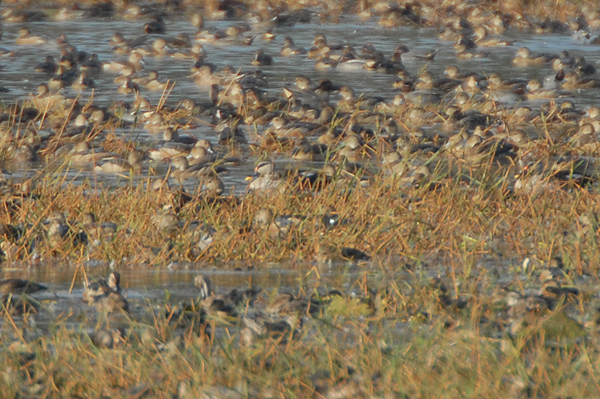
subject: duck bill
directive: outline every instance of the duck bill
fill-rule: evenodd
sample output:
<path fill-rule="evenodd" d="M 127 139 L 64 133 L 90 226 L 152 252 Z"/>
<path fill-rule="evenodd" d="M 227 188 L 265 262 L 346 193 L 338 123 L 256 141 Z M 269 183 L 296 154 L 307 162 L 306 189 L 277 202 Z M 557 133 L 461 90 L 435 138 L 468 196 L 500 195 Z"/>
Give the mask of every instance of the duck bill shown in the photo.
<path fill-rule="evenodd" d="M 252 174 L 254 175 L 248 176 L 244 179 L 249 182 L 254 180 L 261 174 L 257 173 Z"/>

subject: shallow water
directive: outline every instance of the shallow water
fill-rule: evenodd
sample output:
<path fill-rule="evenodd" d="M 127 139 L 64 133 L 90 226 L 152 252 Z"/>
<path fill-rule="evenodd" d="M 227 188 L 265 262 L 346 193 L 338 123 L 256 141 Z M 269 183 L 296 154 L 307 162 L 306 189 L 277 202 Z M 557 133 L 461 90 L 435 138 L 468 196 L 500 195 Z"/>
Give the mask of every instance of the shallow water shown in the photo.
<path fill-rule="evenodd" d="M 164 304 L 177 307 L 199 298 L 199 292 L 193 283 L 195 277 L 200 273 L 210 278 L 215 294 L 228 294 L 232 289 L 259 288 L 266 297 L 279 293 L 289 293 L 293 295 L 311 295 L 317 293 L 324 294 L 330 289 L 342 290 L 346 293 L 362 293 L 358 280 L 364 275 L 365 268 L 349 263 L 340 263 L 331 267 L 315 269 L 307 272 L 313 266 L 309 264 L 299 265 L 299 270 L 291 269 L 290 265 L 274 264 L 263 265 L 255 270 L 248 270 L 248 265 L 233 271 L 229 268 L 221 271 L 217 264 L 198 270 L 196 265 L 191 269 L 185 268 L 194 265 L 172 264 L 168 269 L 120 269 L 121 286 L 129 304 L 130 316 L 133 320 L 147 320 L 153 312 L 165 312 Z M 38 333 L 43 333 L 60 319 L 65 327 L 78 328 L 82 326 L 93 329 L 97 312 L 83 301 L 83 267 L 78 268 L 44 264 L 37 267 L 30 267 L 25 273 L 23 269 L 3 271 L 2 278 L 24 278 L 43 283 L 49 290 L 32 294 L 31 299 L 39 302 L 39 308 L 35 318 L 35 326 Z M 88 278 L 93 279 L 109 274 L 106 265 L 95 264 L 84 264 Z M 0 316 L 0 328 L 12 329 L 12 320 L 28 325 L 30 318 L 15 315 L 11 320 Z"/>

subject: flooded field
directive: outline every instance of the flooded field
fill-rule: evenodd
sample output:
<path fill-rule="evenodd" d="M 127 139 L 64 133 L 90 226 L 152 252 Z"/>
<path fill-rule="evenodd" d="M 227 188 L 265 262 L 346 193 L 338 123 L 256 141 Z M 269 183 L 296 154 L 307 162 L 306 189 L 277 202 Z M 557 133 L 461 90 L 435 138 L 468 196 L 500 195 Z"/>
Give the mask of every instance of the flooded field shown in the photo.
<path fill-rule="evenodd" d="M 337 398 L 496 397 L 523 398 L 586 397 L 597 393 L 600 364 L 600 200 L 600 73 L 600 11 L 594 3 L 546 2 L 320 2 L 296 4 L 273 1 L 205 1 L 148 2 L 94 1 L 31 4 L 3 2 L 0 47 L 0 363 L 5 364 L 0 391 L 13 398 L 155 397 L 160 398 Z"/>

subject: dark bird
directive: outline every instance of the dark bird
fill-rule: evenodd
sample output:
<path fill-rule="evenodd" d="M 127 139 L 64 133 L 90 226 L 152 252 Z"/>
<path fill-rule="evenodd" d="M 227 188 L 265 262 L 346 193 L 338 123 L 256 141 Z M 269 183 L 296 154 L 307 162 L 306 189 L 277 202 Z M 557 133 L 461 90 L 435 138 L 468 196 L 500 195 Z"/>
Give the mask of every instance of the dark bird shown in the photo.
<path fill-rule="evenodd" d="M 0 295 L 4 296 L 11 294 L 28 294 L 35 293 L 41 291 L 47 290 L 47 287 L 37 283 L 28 280 L 22 279 L 5 279 L 0 281 Z"/>

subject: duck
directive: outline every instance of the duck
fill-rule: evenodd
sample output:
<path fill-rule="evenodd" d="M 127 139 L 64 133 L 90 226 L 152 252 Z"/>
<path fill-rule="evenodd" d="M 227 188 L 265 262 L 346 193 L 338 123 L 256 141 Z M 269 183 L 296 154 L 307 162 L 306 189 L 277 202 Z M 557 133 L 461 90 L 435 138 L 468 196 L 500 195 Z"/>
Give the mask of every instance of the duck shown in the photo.
<path fill-rule="evenodd" d="M 247 23 L 242 22 L 231 25 L 226 29 L 226 33 L 228 37 L 232 38 L 237 37 L 241 35 L 251 29 L 250 25 L 247 24 Z"/>
<path fill-rule="evenodd" d="M 96 162 L 109 157 L 112 156 L 110 153 L 92 148 L 88 141 L 82 141 L 74 145 L 74 146 L 69 153 L 69 157 L 70 161 L 74 166 L 85 165 Z"/>
<path fill-rule="evenodd" d="M 302 75 L 300 75 L 295 78 L 295 88 L 283 86 L 282 90 L 284 98 L 289 101 L 296 101 L 303 105 L 306 105 L 312 108 L 320 109 L 328 106 L 329 91 L 321 90 L 317 87 L 316 89 L 312 87 L 311 79 Z"/>
<path fill-rule="evenodd" d="M 513 187 L 515 194 L 524 195 L 531 195 L 540 191 L 554 191 L 560 189 L 560 184 L 556 179 L 552 179 L 544 163 L 538 160 L 538 161 L 526 163 L 521 159 L 517 163 L 520 168 L 520 173 L 516 176 L 516 180 Z"/>
<path fill-rule="evenodd" d="M 330 124 L 333 119 L 335 114 L 334 110 L 331 106 L 327 105 L 319 108 L 308 107 L 303 114 L 300 119 L 302 121 L 309 124 L 313 124 L 317 130 L 312 130 L 312 132 L 317 133 L 321 130 L 326 131 L 329 127 Z"/>
<path fill-rule="evenodd" d="M 158 233 L 162 234 L 171 235 L 178 231 L 182 225 L 178 216 L 175 212 L 173 206 L 170 204 L 163 207 L 161 211 L 152 216 L 152 223 L 156 228 Z"/>
<path fill-rule="evenodd" d="M 113 80 L 113 82 L 120 85 L 128 81 L 131 81 L 138 85 L 137 81 L 144 78 L 136 77 L 136 71 L 133 65 L 125 64 L 122 69 L 118 72 L 118 76 Z"/>
<path fill-rule="evenodd" d="M 4 22 L 9 23 L 39 22 L 45 21 L 48 17 L 44 11 L 37 11 L 35 10 L 18 8 L 9 6 L 4 8 L 1 15 Z"/>
<path fill-rule="evenodd" d="M 145 44 L 148 39 L 148 36 L 142 36 L 131 39 L 125 39 L 124 35 L 120 32 L 115 32 L 112 36 L 109 42 L 113 47 L 113 52 L 120 54 L 131 54 L 132 50 L 141 46 Z"/>
<path fill-rule="evenodd" d="M 178 156 L 182 156 L 187 157 L 190 153 L 193 148 L 193 145 L 180 142 L 176 141 L 166 141 L 161 145 L 157 147 L 148 150 L 148 155 L 150 159 L 157 161 L 163 160 L 167 158 L 173 158 Z"/>
<path fill-rule="evenodd" d="M 193 73 L 191 77 L 195 80 L 196 85 L 202 88 L 206 87 L 210 87 L 215 84 L 227 87 L 233 82 L 236 82 L 241 75 L 231 67 L 226 67 L 216 73 L 215 67 L 209 64 L 203 64 L 197 68 L 192 68 Z"/>
<path fill-rule="evenodd" d="M 454 88 L 455 91 L 460 92 L 467 93 L 470 95 L 474 95 L 480 93 L 481 89 L 477 80 L 476 76 L 469 76 L 464 79 L 459 85 Z"/>
<path fill-rule="evenodd" d="M 440 90 L 446 92 L 454 89 L 461 84 L 461 80 L 445 77 L 441 77 L 436 79 L 430 71 L 423 71 L 419 76 L 419 78 L 414 87 L 417 90 Z"/>
<path fill-rule="evenodd" d="M 536 79 L 531 79 L 528 83 L 526 87 L 525 98 L 529 100 L 551 99 L 559 96 L 559 92 L 553 89 L 545 89 L 540 81 Z"/>
<path fill-rule="evenodd" d="M 324 165 L 320 172 L 322 179 L 327 184 L 332 183 L 336 186 L 346 188 L 352 187 L 356 184 L 362 187 L 367 187 L 371 184 L 372 174 L 360 164 L 344 160 L 340 162 L 334 161 Z"/>
<path fill-rule="evenodd" d="M 313 144 L 310 143 L 307 138 L 303 137 L 298 137 L 295 142 L 295 146 L 292 153 L 292 158 L 297 160 L 304 161 L 314 161 L 320 162 L 325 161 L 328 155 L 329 149 L 327 145 L 317 143 Z"/>
<path fill-rule="evenodd" d="M 301 217 L 287 215 L 283 216 L 274 216 L 272 211 L 266 208 L 262 208 L 256 212 L 253 221 L 253 225 L 259 229 L 266 232 L 272 238 L 283 238 L 293 229 L 298 227 L 305 219 Z"/>
<path fill-rule="evenodd" d="M 84 290 L 82 295 L 84 302 L 89 304 L 93 304 L 96 298 L 102 296 L 106 294 L 111 290 L 116 290 L 119 286 L 120 280 L 120 276 L 119 272 L 111 272 L 107 278 L 100 278 L 95 280 L 91 280 L 86 277 L 83 282 Z"/>
<path fill-rule="evenodd" d="M 217 155 L 211 152 L 203 146 L 196 143 L 193 148 L 191 148 L 189 155 L 189 165 L 192 166 L 197 164 L 201 164 L 214 163 L 217 159 Z"/>
<path fill-rule="evenodd" d="M 573 66 L 575 70 L 579 75 L 584 76 L 594 75 L 596 72 L 596 68 L 593 64 L 588 62 L 585 58 L 584 56 L 576 56 L 574 62 L 575 60 L 574 66 Z"/>
<path fill-rule="evenodd" d="M 200 139 L 196 142 L 195 147 L 201 147 L 205 149 L 210 154 L 215 154 L 215 150 L 212 144 L 209 140 L 205 139 Z"/>
<path fill-rule="evenodd" d="M 204 104 L 199 103 L 194 99 L 188 97 L 181 100 L 177 107 L 178 112 L 182 115 L 190 117 L 195 116 L 202 114 L 205 110 Z M 212 106 L 213 104 L 209 104 Z"/>
<path fill-rule="evenodd" d="M 24 27 L 19 30 L 19 37 L 14 41 L 18 45 L 25 45 L 40 46 L 46 44 L 47 40 L 38 35 L 32 35 L 30 29 Z"/>
<path fill-rule="evenodd" d="M 124 13 L 120 16 L 125 20 L 135 20 L 139 18 L 143 15 L 143 11 L 141 6 L 137 4 L 130 4 L 125 7 Z"/>
<path fill-rule="evenodd" d="M 392 74 L 395 72 L 392 68 L 387 69 L 388 63 L 387 65 L 386 60 L 357 58 L 343 58 L 337 61 L 336 68 L 341 71 L 346 72 L 371 71 L 383 73 Z"/>
<path fill-rule="evenodd" d="M 520 67 L 527 67 L 539 65 L 542 65 L 553 60 L 554 59 L 558 58 L 558 55 L 552 54 L 532 54 L 531 50 L 527 47 L 523 47 L 518 49 L 516 55 L 512 61 L 513 65 Z"/>
<path fill-rule="evenodd" d="M 584 123 L 579 126 L 578 132 L 571 137 L 569 141 L 575 146 L 576 150 L 581 152 L 588 153 L 593 153 L 597 151 L 600 147 L 600 143 L 596 129 L 592 123 Z"/>
<path fill-rule="evenodd" d="M 214 169 L 209 171 L 209 172 L 202 176 L 201 180 L 203 188 L 202 192 L 201 192 L 204 198 L 216 198 L 220 196 L 224 193 L 225 189 L 225 184 Z"/>
<path fill-rule="evenodd" d="M 336 158 L 340 158 L 345 159 L 351 162 L 358 162 L 369 161 L 375 156 L 375 152 L 368 146 L 363 144 L 361 139 L 355 134 L 349 134 L 342 143 L 342 148 L 338 150 L 336 154 Z"/>
<path fill-rule="evenodd" d="M 270 135 L 275 135 L 278 139 L 297 138 L 301 138 L 309 133 L 309 129 L 301 124 L 291 123 L 287 118 L 282 115 L 274 117 L 271 121 L 271 125 L 264 133 L 265 137 L 268 137 Z"/>
<path fill-rule="evenodd" d="M 82 230 L 80 234 L 85 234 L 85 241 L 90 244 L 97 246 L 103 241 L 110 240 L 114 237 L 118 230 L 118 225 L 113 222 L 97 222 L 95 214 L 91 212 L 84 212 L 80 217 Z"/>
<path fill-rule="evenodd" d="M 158 134 L 163 133 L 163 138 L 166 130 L 169 126 L 165 119 L 163 113 L 159 112 L 153 112 L 149 102 L 147 104 L 139 103 L 134 105 L 137 107 L 143 107 L 144 105 L 148 105 L 147 109 L 145 111 L 144 115 L 145 119 L 144 128 L 151 134 Z M 165 141 L 169 141 L 168 139 Z"/>
<path fill-rule="evenodd" d="M 54 77 L 51 78 L 48 82 L 48 87 L 52 89 L 58 90 L 69 86 L 73 83 L 76 77 L 76 69 L 68 69 L 63 65 L 59 65 L 59 66 Z"/>
<path fill-rule="evenodd" d="M 596 131 L 600 131 L 600 107 L 594 106 L 589 106 L 578 122 L 579 127 L 580 126 L 587 123 L 591 123 L 595 127 Z"/>
<path fill-rule="evenodd" d="M 430 181 L 431 177 L 431 172 L 430 168 L 426 165 L 422 165 L 418 166 L 415 165 L 409 169 L 409 170 L 400 181 L 402 186 L 408 188 L 419 188 L 424 186 Z"/>
<path fill-rule="evenodd" d="M 103 68 L 104 72 L 119 73 L 126 68 L 132 68 L 135 72 L 139 72 L 143 70 L 145 63 L 144 59 L 142 54 L 136 51 L 132 51 L 127 60 L 123 62 L 115 61 L 114 60 L 103 64 Z"/>
<path fill-rule="evenodd" d="M 376 105 L 384 100 L 383 98 L 375 97 L 358 97 L 355 92 L 353 88 L 349 86 L 342 86 L 339 91 L 341 97 L 337 104 L 338 108 L 343 112 L 353 112 L 357 110 L 357 109 L 368 110 L 368 109 L 372 110 Z"/>
<path fill-rule="evenodd" d="M 297 46 L 294 42 L 292 38 L 288 36 L 284 40 L 284 44 L 280 52 L 281 55 L 286 57 L 306 54 L 306 49 L 300 46 Z"/>
<path fill-rule="evenodd" d="M 456 51 L 460 51 L 459 48 L 463 50 L 473 50 L 478 47 L 474 39 L 471 35 L 461 34 L 460 34 L 456 42 L 453 46 L 453 47 Z"/>
<path fill-rule="evenodd" d="M 61 94 L 55 94 L 51 93 L 48 84 L 44 83 L 38 85 L 37 91 L 37 95 L 31 98 L 32 105 L 38 109 L 50 109 L 50 110 L 62 107 L 70 100 L 67 100 L 65 96 Z"/>
<path fill-rule="evenodd" d="M 275 323 L 269 323 L 271 324 L 268 329 L 274 332 L 285 332 L 289 333 L 292 329 L 293 321 L 289 322 L 289 318 L 281 317 L 285 315 L 298 314 L 315 314 L 321 312 L 321 306 L 317 303 L 301 295 L 295 296 L 290 293 L 280 293 L 273 298 L 265 307 L 264 310 L 267 314 L 268 317 L 274 318 Z M 266 320 L 257 320 L 259 322 L 263 322 L 265 329 L 267 326 Z"/>
<path fill-rule="evenodd" d="M 313 46 L 308 50 L 307 54 L 307 58 L 311 59 L 314 58 L 320 58 L 324 56 L 333 50 L 340 50 L 342 46 L 340 45 L 331 45 L 333 46 L 328 45 L 326 37 L 322 34 L 317 34 L 313 41 Z"/>
<path fill-rule="evenodd" d="M 165 39 L 167 42 L 169 46 L 176 48 L 190 48 L 193 46 L 192 43 L 190 36 L 186 33 L 180 33 L 174 38 L 170 37 Z"/>
<path fill-rule="evenodd" d="M 391 151 L 384 154 L 381 162 L 384 168 L 385 173 L 395 177 L 403 177 L 409 170 L 409 165 L 407 162 L 403 162 L 403 159 L 401 155 L 398 151 Z"/>
<path fill-rule="evenodd" d="M 38 313 L 40 306 L 40 302 L 36 301 L 29 298 L 28 299 L 20 297 L 14 297 L 11 295 L 7 295 L 0 297 L 0 307 L 3 313 L 6 313 L 9 317 L 21 316 Z"/>
<path fill-rule="evenodd" d="M 137 151 L 132 151 L 127 155 L 127 159 L 117 158 L 115 157 L 107 159 L 100 163 L 95 164 L 94 171 L 100 173 L 115 173 L 117 174 L 127 172 L 138 174 L 142 171 L 142 165 L 141 163 L 145 156 L 145 155 L 142 151 L 136 150 Z"/>
<path fill-rule="evenodd" d="M 265 53 L 264 50 L 259 49 L 255 53 L 253 60 L 251 61 L 251 65 L 258 66 L 269 66 L 273 65 L 274 62 L 273 57 Z"/>
<path fill-rule="evenodd" d="M 307 53 L 307 58 L 319 60 L 327 58 L 327 59 L 331 59 L 334 58 L 329 56 L 333 54 L 332 52 L 332 48 L 327 45 L 322 45 L 324 46 L 318 45 L 320 46 L 314 46 L 309 49 Z"/>
<path fill-rule="evenodd" d="M 201 164 L 197 164 L 190 166 L 189 162 L 186 157 L 182 156 L 175 156 L 171 161 L 171 171 L 170 175 L 180 180 L 185 180 L 191 178 L 201 179 L 208 175 L 212 171 L 214 171 L 216 167 L 211 164 L 207 163 Z M 215 170 L 222 171 L 224 170 L 220 167 Z"/>
<path fill-rule="evenodd" d="M 271 192 L 282 187 L 284 183 L 280 173 L 276 172 L 274 162 L 270 161 L 263 161 L 258 163 L 254 170 L 254 175 L 249 178 L 249 182 L 247 187 L 247 191 L 260 193 L 265 192 Z"/>
<path fill-rule="evenodd" d="M 562 70 L 566 70 L 571 68 L 575 65 L 575 61 L 566 51 L 562 51 L 564 52 L 561 52 L 558 58 L 556 58 L 551 62 L 552 68 L 555 72 L 558 72 Z"/>
<path fill-rule="evenodd" d="M 230 316 L 238 316 L 238 312 L 237 308 L 241 306 L 252 306 L 255 299 L 261 290 L 257 288 L 239 289 L 234 289 L 226 294 L 220 295 L 216 295 L 213 289 L 211 281 L 209 277 L 205 275 L 199 275 L 194 278 L 194 285 L 198 290 L 200 300 L 199 305 L 205 310 L 218 314 Z"/>
<path fill-rule="evenodd" d="M 488 30 L 485 26 L 481 25 L 476 27 L 474 33 L 475 37 L 474 41 L 477 46 L 484 47 L 502 47 L 509 46 L 513 45 L 516 41 L 504 40 L 498 38 L 488 37 Z"/>
<path fill-rule="evenodd" d="M 439 51 L 439 49 L 430 50 L 426 52 L 422 53 L 415 53 L 411 52 L 409 48 L 405 44 L 401 44 L 396 47 L 392 55 L 391 59 L 393 62 L 397 62 L 401 64 L 405 62 L 409 63 L 412 62 L 433 61 L 435 57 Z"/>
<path fill-rule="evenodd" d="M 247 73 L 239 75 L 237 79 L 239 83 L 240 83 L 244 90 L 251 90 L 255 89 L 260 90 L 268 87 L 268 82 L 263 72 L 259 69 L 251 73 Z"/>
<path fill-rule="evenodd" d="M 343 46 L 343 45 L 338 43 L 334 44 L 330 44 L 324 34 L 316 34 L 314 39 L 313 40 L 313 46 L 319 48 L 324 46 L 328 46 L 333 50 L 341 50 Z"/>
<path fill-rule="evenodd" d="M 596 88 L 600 87 L 600 80 L 592 77 L 586 76 L 581 77 L 580 75 L 573 71 L 565 73 L 563 81 L 560 87 L 565 90 L 574 90 L 585 89 Z"/>
<path fill-rule="evenodd" d="M 58 68 L 58 65 L 55 61 L 53 56 L 49 55 L 47 55 L 45 61 L 39 64 L 35 67 L 35 71 L 47 73 L 54 74 Z"/>
<path fill-rule="evenodd" d="M 175 59 L 192 59 L 197 61 L 201 61 L 206 58 L 207 54 L 203 46 L 199 43 L 195 43 L 190 49 L 186 51 L 182 50 L 172 52 L 171 57 Z"/>
<path fill-rule="evenodd" d="M 75 90 L 81 91 L 86 90 L 93 89 L 97 86 L 95 86 L 95 82 L 92 78 L 88 76 L 87 72 L 84 71 L 80 73 L 80 74 L 76 81 L 70 86 Z"/>
<path fill-rule="evenodd" d="M 167 42 L 164 38 L 157 38 L 150 47 L 137 47 L 135 51 L 143 56 L 158 57 L 171 56 L 170 48 Z"/>
<path fill-rule="evenodd" d="M 63 212 L 59 211 L 52 211 L 47 217 L 46 221 L 44 222 L 46 229 L 46 235 L 49 243 L 51 247 L 55 248 L 60 246 L 66 242 L 70 235 L 71 231 L 69 224 L 67 222 Z"/>
<path fill-rule="evenodd" d="M 314 258 L 317 263 L 330 265 L 334 262 L 341 261 L 366 262 L 371 261 L 371 256 L 358 249 L 350 247 L 343 247 L 339 248 L 333 245 L 318 243 L 315 249 L 315 256 Z"/>
<path fill-rule="evenodd" d="M 455 53 L 455 57 L 460 60 L 467 60 L 484 58 L 488 58 L 490 55 L 488 52 L 475 49 L 470 49 L 464 44 L 456 44 L 454 47 Z"/>
<path fill-rule="evenodd" d="M 0 242 L 0 255 L 3 260 L 8 262 L 12 262 L 19 259 L 19 255 L 20 247 L 16 244 L 8 239 Z"/>
<path fill-rule="evenodd" d="M 117 272 L 112 272 L 107 279 L 100 279 L 94 282 L 85 281 L 83 297 L 88 304 L 94 306 L 99 312 L 106 313 L 117 313 L 121 312 L 125 313 L 129 313 L 129 303 L 122 293 L 120 285 L 120 274 Z"/>
<path fill-rule="evenodd" d="M 158 71 L 150 71 L 144 82 L 142 86 L 149 91 L 163 91 L 169 88 L 169 82 L 160 82 L 158 79 Z"/>
<path fill-rule="evenodd" d="M 502 90 L 517 91 L 523 91 L 528 83 L 528 80 L 516 78 L 508 80 L 504 80 L 499 73 L 494 72 L 489 75 L 487 80 L 488 84 L 487 89 L 490 90 L 497 90 L 504 91 Z"/>
<path fill-rule="evenodd" d="M 194 42 L 205 43 L 209 43 L 214 44 L 223 38 L 227 37 L 227 33 L 221 29 L 210 27 L 212 28 L 200 28 L 196 33 L 194 37 Z"/>
<path fill-rule="evenodd" d="M 24 279 L 12 278 L 0 280 L 0 296 L 14 295 L 31 294 L 47 290 L 47 287 L 38 283 L 28 280 Z"/>
<path fill-rule="evenodd" d="M 198 289 L 200 298 L 203 300 L 209 298 L 213 293 L 212 288 L 211 281 L 209 277 L 204 275 L 199 275 L 194 278 L 194 286 Z"/>
<path fill-rule="evenodd" d="M 561 157 L 551 164 L 552 178 L 565 182 L 571 182 L 580 186 L 584 186 L 598 181 L 599 177 L 598 168 L 594 159 L 589 157 L 580 157 L 575 156 L 571 157 Z M 591 145 L 596 147 L 592 152 L 597 153 L 599 147 L 597 142 L 592 142 Z"/>
<path fill-rule="evenodd" d="M 79 69 L 82 71 L 86 71 L 90 73 L 99 73 L 102 69 L 102 63 L 99 59 L 99 58 L 98 54 L 93 53 L 88 56 L 87 59 L 83 60 L 79 65 Z"/>
<path fill-rule="evenodd" d="M 321 71 L 325 71 L 330 70 L 337 67 L 338 63 L 338 61 L 334 59 L 327 54 L 328 55 L 322 56 L 324 57 L 319 58 L 315 64 L 315 69 Z"/>
<path fill-rule="evenodd" d="M 448 78 L 458 80 L 463 80 L 469 77 L 473 76 L 479 81 L 483 79 L 480 75 L 475 72 L 462 72 L 458 66 L 454 65 L 448 65 L 444 70 L 444 75 Z"/>
<path fill-rule="evenodd" d="M 214 129 L 219 133 L 219 139 L 218 144 L 223 145 L 235 145 L 248 144 L 248 141 L 245 135 L 244 131 L 237 118 L 232 117 L 230 118 L 226 118 L 220 121 Z"/>
<path fill-rule="evenodd" d="M 117 88 L 117 92 L 125 95 L 136 94 L 140 92 L 140 86 L 134 82 L 133 82 L 131 77 L 127 76 Z"/>
<path fill-rule="evenodd" d="M 487 87 L 484 94 L 489 98 L 502 102 L 506 102 L 515 103 L 521 100 L 525 99 L 524 95 L 527 89 L 528 81 L 521 79 L 513 79 L 506 81 L 497 73 L 493 73 L 488 76 L 487 83 Z"/>
<path fill-rule="evenodd" d="M 144 24 L 143 29 L 144 33 L 149 34 L 165 34 L 166 32 L 166 25 L 162 17 L 163 16 L 156 16 L 154 19 Z"/>

